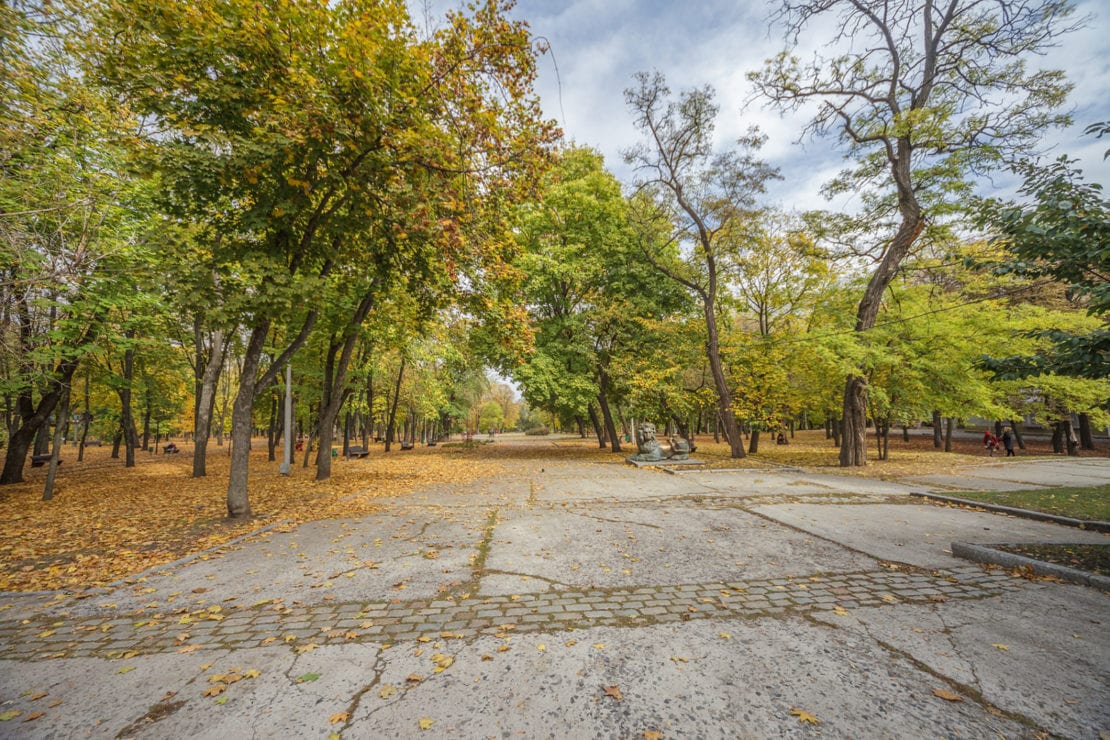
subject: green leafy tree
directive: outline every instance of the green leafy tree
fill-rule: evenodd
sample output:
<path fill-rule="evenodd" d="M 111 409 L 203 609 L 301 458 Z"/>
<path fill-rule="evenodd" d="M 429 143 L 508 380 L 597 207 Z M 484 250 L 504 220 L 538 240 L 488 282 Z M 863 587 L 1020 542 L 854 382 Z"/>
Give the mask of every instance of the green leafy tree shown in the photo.
<path fill-rule="evenodd" d="M 1067 122 L 1067 116 L 1056 111 L 1070 88 L 1059 71 L 1027 69 L 1026 59 L 1052 45 L 1060 35 L 1074 27 L 1071 4 L 1054 0 L 1033 0 L 1017 3 L 985 3 L 968 0 L 917 3 L 806 0 L 783 3 L 776 15 L 792 48 L 815 28 L 836 28 L 826 49 L 805 63 L 786 50 L 750 76 L 758 91 L 781 110 L 793 111 L 814 102 L 818 108 L 806 131 L 817 136 L 837 133 L 855 164 L 828 187 L 830 192 L 864 192 L 861 232 L 881 235 L 860 252 L 870 252 L 876 265 L 857 307 L 855 330 L 865 333 L 875 324 L 887 286 L 926 229 L 940 227 L 944 217 L 956 211 L 969 192 L 972 176 L 1027 153 L 1047 127 Z M 840 459 L 841 466 L 866 465 L 867 386 L 864 371 L 848 375 L 844 396 L 844 431 Z"/>

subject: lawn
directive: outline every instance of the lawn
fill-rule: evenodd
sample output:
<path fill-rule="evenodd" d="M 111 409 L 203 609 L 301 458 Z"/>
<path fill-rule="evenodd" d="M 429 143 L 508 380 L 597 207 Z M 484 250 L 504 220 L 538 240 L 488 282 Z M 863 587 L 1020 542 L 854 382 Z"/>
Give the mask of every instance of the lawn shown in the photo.
<path fill-rule="evenodd" d="M 1110 484 L 1091 487 L 1064 487 L 1034 490 L 1002 491 L 970 491 L 954 492 L 952 496 L 984 503 L 1007 506 L 1086 520 L 1110 521 Z"/>

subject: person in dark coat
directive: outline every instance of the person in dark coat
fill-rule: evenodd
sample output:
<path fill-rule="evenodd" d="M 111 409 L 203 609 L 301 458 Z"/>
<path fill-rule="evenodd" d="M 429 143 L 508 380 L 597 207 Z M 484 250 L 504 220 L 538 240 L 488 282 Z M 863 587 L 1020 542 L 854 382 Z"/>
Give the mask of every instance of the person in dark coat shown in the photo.
<path fill-rule="evenodd" d="M 1006 456 L 1016 456 L 1014 450 L 1015 436 L 1012 430 L 1008 427 L 1006 427 L 1003 432 L 1001 439 L 1003 445 L 1006 451 Z"/>

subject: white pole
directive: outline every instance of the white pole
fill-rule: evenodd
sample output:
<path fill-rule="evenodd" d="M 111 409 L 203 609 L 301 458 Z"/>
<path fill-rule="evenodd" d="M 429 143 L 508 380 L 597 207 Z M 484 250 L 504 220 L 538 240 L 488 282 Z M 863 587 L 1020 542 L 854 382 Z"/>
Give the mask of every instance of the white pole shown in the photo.
<path fill-rule="evenodd" d="M 291 365 L 287 364 L 286 368 L 285 391 L 284 453 L 283 460 L 280 467 L 280 474 L 288 476 L 291 472 L 292 455 L 293 451 L 292 436 L 293 432 L 291 380 Z"/>

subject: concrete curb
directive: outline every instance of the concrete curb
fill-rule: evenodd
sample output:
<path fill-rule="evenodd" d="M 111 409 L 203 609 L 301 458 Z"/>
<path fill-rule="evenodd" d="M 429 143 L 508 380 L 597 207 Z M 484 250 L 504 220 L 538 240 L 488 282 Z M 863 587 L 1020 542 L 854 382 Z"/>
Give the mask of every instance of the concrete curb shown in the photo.
<path fill-rule="evenodd" d="M 1030 567 L 1035 574 L 1053 576 L 1074 583 L 1099 589 L 1105 591 L 1110 591 L 1110 577 L 1087 573 L 1070 567 L 1040 561 L 1027 557 L 997 550 L 988 545 L 980 545 L 968 543 L 952 542 L 951 547 L 952 555 L 976 562 L 998 565 L 1011 568 Z"/>
<path fill-rule="evenodd" d="M 1050 522 L 1095 532 L 1110 533 L 1110 522 L 1095 520 L 1083 520 L 1012 507 L 981 502 L 956 497 L 940 495 L 933 493 L 925 493 L 911 492 L 911 496 L 976 507 L 986 510 L 1034 520 Z"/>

